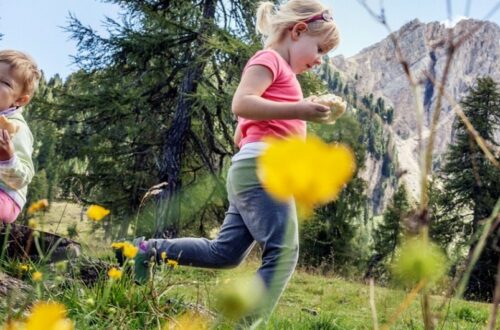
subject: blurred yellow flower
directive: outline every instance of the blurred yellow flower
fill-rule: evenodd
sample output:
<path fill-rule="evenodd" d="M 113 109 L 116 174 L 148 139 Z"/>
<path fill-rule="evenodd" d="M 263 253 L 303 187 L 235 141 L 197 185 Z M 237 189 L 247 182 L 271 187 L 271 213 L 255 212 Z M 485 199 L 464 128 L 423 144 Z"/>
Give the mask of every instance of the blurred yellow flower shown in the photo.
<path fill-rule="evenodd" d="M 112 248 L 115 249 L 121 249 L 125 246 L 125 242 L 113 242 L 111 245 Z"/>
<path fill-rule="evenodd" d="M 43 275 L 41 272 L 37 271 L 35 271 L 32 275 L 32 277 L 33 281 L 38 282 L 42 281 Z"/>
<path fill-rule="evenodd" d="M 162 252 L 161 254 L 161 258 L 164 263 L 166 261 L 164 260 L 168 257 L 167 256 L 166 252 Z"/>
<path fill-rule="evenodd" d="M 123 251 L 123 255 L 127 258 L 131 259 L 135 257 L 137 254 L 139 249 L 135 246 L 132 244 L 128 242 L 115 242 L 111 244 L 112 248 L 117 250 L 122 249 Z"/>
<path fill-rule="evenodd" d="M 28 227 L 32 229 L 36 229 L 38 226 L 38 221 L 35 219 L 29 219 L 28 223 Z"/>
<path fill-rule="evenodd" d="M 72 321 L 66 317 L 67 312 L 65 306 L 56 302 L 37 302 L 33 307 L 26 323 L 26 330 L 73 330 L 74 326 Z"/>
<path fill-rule="evenodd" d="M 20 264 L 19 267 L 20 270 L 24 272 L 25 272 L 29 271 L 30 267 L 28 264 Z"/>
<path fill-rule="evenodd" d="M 177 319 L 170 321 L 164 326 L 163 330 L 205 330 L 209 329 L 210 320 L 203 316 L 198 313 L 191 312 L 187 312 L 182 315 Z"/>
<path fill-rule="evenodd" d="M 168 258 L 166 263 L 167 265 L 172 267 L 173 268 L 177 268 L 178 266 L 178 261 L 169 259 Z"/>
<path fill-rule="evenodd" d="M 100 221 L 110 213 L 111 212 L 107 209 L 101 206 L 97 205 L 91 205 L 87 210 L 87 217 L 92 220 L 98 222 L 96 221 Z"/>
<path fill-rule="evenodd" d="M 135 246 L 129 243 L 127 243 L 123 248 L 123 255 L 128 258 L 131 259 L 135 257 L 137 255 L 138 251 L 138 247 Z"/>
<path fill-rule="evenodd" d="M 116 268 L 117 267 L 113 267 L 108 271 L 108 275 L 111 279 L 116 280 L 120 279 L 122 275 L 122 271 Z"/>
<path fill-rule="evenodd" d="M 269 146 L 257 160 L 257 168 L 258 176 L 266 190 L 277 200 L 285 202 L 293 197 L 298 207 L 304 209 L 308 213 L 315 207 L 329 202 L 337 198 L 344 186 L 349 182 L 353 175 L 356 167 L 354 154 L 350 148 L 341 144 L 327 144 L 317 137 L 311 135 L 306 141 L 299 137 L 294 137 L 285 140 L 267 139 Z"/>
<path fill-rule="evenodd" d="M 27 211 L 29 215 L 31 215 L 39 211 L 43 211 L 47 209 L 49 205 L 48 200 L 46 199 L 42 199 L 31 204 Z"/>
<path fill-rule="evenodd" d="M 1 329 L 6 330 L 25 330 L 26 328 L 25 324 L 19 321 L 14 320 L 10 320 L 6 322 Z"/>

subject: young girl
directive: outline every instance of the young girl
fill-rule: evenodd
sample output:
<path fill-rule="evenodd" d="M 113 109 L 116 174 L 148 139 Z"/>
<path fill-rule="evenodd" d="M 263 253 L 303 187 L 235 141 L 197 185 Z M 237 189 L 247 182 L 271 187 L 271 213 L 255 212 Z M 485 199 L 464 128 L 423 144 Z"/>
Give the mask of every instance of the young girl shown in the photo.
<path fill-rule="evenodd" d="M 26 202 L 27 187 L 34 175 L 34 167 L 31 157 L 33 150 L 33 136 L 22 114 L 22 107 L 29 103 L 37 87 L 41 74 L 34 60 L 26 54 L 13 50 L 0 50 L 0 116 L 4 117 L 19 127 L 18 131 L 11 136 L 6 129 L 0 129 L 0 222 L 11 223 L 15 221 Z"/>
<path fill-rule="evenodd" d="M 256 53 L 245 66 L 241 80 L 233 99 L 232 110 L 238 117 L 238 124 L 235 135 L 235 141 L 241 149 L 233 158 L 227 179 L 229 206 L 224 222 L 216 239 L 193 238 L 136 240 L 140 251 L 136 259 L 136 277 L 139 282 L 147 279 L 147 262 L 153 254 L 159 262 L 164 251 L 169 259 L 175 259 L 182 265 L 216 268 L 228 268 L 237 266 L 248 254 L 256 241 L 263 250 L 261 265 L 258 274 L 267 288 L 262 308 L 265 318 L 269 317 L 293 272 L 298 258 L 298 235 L 296 210 L 293 201 L 289 203 L 278 202 L 268 195 L 257 178 L 256 169 L 256 159 L 266 147 L 263 138 L 270 136 L 280 138 L 292 136 L 306 136 L 306 121 L 322 122 L 328 119 L 329 109 L 325 106 L 304 100 L 296 75 L 307 71 L 321 63 L 321 58 L 339 43 L 339 34 L 330 12 L 317 0 L 291 0 L 275 9 L 274 3 L 264 2 L 259 5 L 257 13 L 257 31 L 264 36 L 264 49 Z"/>

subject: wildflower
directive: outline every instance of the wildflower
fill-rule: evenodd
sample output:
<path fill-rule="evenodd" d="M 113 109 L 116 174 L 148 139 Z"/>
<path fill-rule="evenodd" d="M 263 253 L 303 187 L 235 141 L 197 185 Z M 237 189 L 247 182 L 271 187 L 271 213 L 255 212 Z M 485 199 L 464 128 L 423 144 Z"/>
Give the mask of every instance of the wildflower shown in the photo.
<path fill-rule="evenodd" d="M 6 330 L 21 330 L 25 329 L 25 325 L 21 322 L 14 320 L 10 319 L 5 323 L 1 329 Z"/>
<path fill-rule="evenodd" d="M 74 326 L 72 321 L 66 317 L 67 312 L 65 306 L 59 303 L 55 302 L 39 302 L 34 305 L 28 318 L 26 324 L 26 330 L 73 330 Z"/>
<path fill-rule="evenodd" d="M 90 297 L 91 298 L 88 298 L 85 300 L 86 304 L 90 306 L 94 306 L 95 305 L 95 301 L 94 299 Z"/>
<path fill-rule="evenodd" d="M 178 261 L 169 259 L 167 259 L 167 265 L 173 268 L 177 268 L 178 266 Z"/>
<path fill-rule="evenodd" d="M 32 280 L 36 282 L 38 282 L 42 281 L 43 275 L 41 272 L 37 271 L 32 274 Z"/>
<path fill-rule="evenodd" d="M 268 139 L 269 146 L 257 160 L 257 169 L 258 175 L 265 189 L 277 200 L 285 202 L 293 197 L 298 206 L 304 209 L 307 214 L 316 206 L 327 203 L 337 198 L 344 185 L 350 181 L 355 171 L 355 158 L 351 149 L 341 144 L 327 144 L 318 138 L 311 136 L 305 141 L 299 137 L 295 137 L 285 140 Z"/>
<path fill-rule="evenodd" d="M 260 277 L 251 276 L 253 277 L 245 277 L 232 280 L 224 281 L 225 284 L 219 288 L 216 294 L 216 305 L 218 310 L 226 317 L 233 320 L 238 319 L 254 310 L 262 299 L 265 291 L 265 287 Z"/>
<path fill-rule="evenodd" d="M 38 221 L 35 219 L 29 219 L 28 223 L 28 227 L 32 229 L 32 230 L 36 230 L 34 229 L 38 228 Z"/>
<path fill-rule="evenodd" d="M 205 330 L 209 329 L 209 320 L 198 313 L 192 312 L 187 312 L 182 315 L 177 319 L 169 322 L 164 326 L 163 330 Z"/>
<path fill-rule="evenodd" d="M 27 211 L 29 215 L 31 215 L 37 212 L 46 210 L 48 208 L 49 204 L 47 199 L 42 199 L 38 201 L 31 204 Z"/>
<path fill-rule="evenodd" d="M 123 255 L 127 258 L 131 259 L 135 257 L 137 255 L 139 248 L 128 242 L 115 242 L 111 244 L 111 248 L 118 250 L 122 249 L 123 251 Z"/>
<path fill-rule="evenodd" d="M 115 249 L 121 249 L 125 246 L 125 242 L 113 242 L 111 245 L 112 248 Z"/>
<path fill-rule="evenodd" d="M 60 261 L 55 264 L 56 271 L 61 273 L 65 272 L 67 269 L 68 262 L 66 261 Z"/>
<path fill-rule="evenodd" d="M 124 245 L 123 250 L 123 255 L 128 258 L 131 259 L 135 257 L 137 255 L 138 251 L 138 247 L 135 246 L 129 243 L 128 243 Z"/>
<path fill-rule="evenodd" d="M 110 213 L 110 211 L 101 206 L 97 205 L 91 205 L 87 210 L 87 217 L 92 220 L 96 222 L 100 221 Z"/>
<path fill-rule="evenodd" d="M 112 267 L 108 272 L 108 277 L 109 275 L 110 279 L 116 280 L 120 279 L 122 275 L 122 271 L 116 268 L 117 267 Z"/>
<path fill-rule="evenodd" d="M 30 267 L 28 264 L 20 264 L 19 266 L 19 270 L 23 271 L 21 272 L 25 272 L 29 271 Z"/>
<path fill-rule="evenodd" d="M 167 257 L 167 255 L 165 251 L 163 252 L 162 252 L 160 256 L 161 256 L 162 261 L 165 262 L 165 260 Z"/>
<path fill-rule="evenodd" d="M 396 276 L 403 282 L 410 285 L 414 285 L 422 280 L 424 280 L 431 284 L 439 280 L 447 272 L 447 265 L 446 258 L 442 251 L 435 244 L 423 240 L 419 238 L 420 239 L 410 239 L 402 244 L 398 252 L 397 257 L 393 265 L 393 270 Z"/>

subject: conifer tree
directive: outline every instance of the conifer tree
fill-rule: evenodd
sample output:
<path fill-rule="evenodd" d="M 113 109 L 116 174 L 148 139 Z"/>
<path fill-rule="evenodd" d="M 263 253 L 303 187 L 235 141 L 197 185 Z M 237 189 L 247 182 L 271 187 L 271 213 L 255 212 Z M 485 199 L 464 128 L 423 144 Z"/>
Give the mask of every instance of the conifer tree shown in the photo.
<path fill-rule="evenodd" d="M 448 197 L 445 211 L 460 215 L 463 222 L 471 221 L 470 254 L 477 244 L 477 239 L 482 229 L 481 221 L 489 217 L 495 204 L 500 196 L 500 170 L 489 161 L 471 136 L 462 121 L 458 120 L 454 123 L 455 138 L 446 156 L 443 172 L 445 179 L 444 190 Z M 500 142 L 495 140 L 495 132 L 498 132 L 500 121 L 500 94 L 497 83 L 490 77 L 478 78 L 476 84 L 461 103 L 465 114 L 469 119 L 479 135 L 491 146 L 498 148 Z M 498 228 L 493 228 L 489 236 L 484 250 L 472 272 L 465 296 L 472 299 L 492 299 L 495 282 L 495 275 L 500 253 L 498 252 L 499 238 Z M 471 215 L 467 216 L 467 211 L 470 211 Z"/>
<path fill-rule="evenodd" d="M 384 260 L 390 261 L 392 258 L 397 246 L 400 242 L 403 232 L 403 222 L 404 218 L 410 210 L 410 205 L 408 200 L 408 196 L 406 188 L 404 184 L 400 184 L 393 196 L 390 204 L 384 212 L 382 222 L 375 228 L 373 236 L 374 242 L 374 250 L 375 252 L 370 261 L 369 268 L 369 273 L 373 269 L 377 269 L 380 262 Z M 385 268 L 380 271 L 384 272 Z"/>

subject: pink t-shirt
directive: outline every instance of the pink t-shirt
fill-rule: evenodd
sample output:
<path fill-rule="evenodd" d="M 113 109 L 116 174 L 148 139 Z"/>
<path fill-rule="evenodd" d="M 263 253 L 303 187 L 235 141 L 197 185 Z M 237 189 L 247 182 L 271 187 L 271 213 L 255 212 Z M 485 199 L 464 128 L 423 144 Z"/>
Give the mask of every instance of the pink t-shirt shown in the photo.
<path fill-rule="evenodd" d="M 243 72 L 253 65 L 262 65 L 269 69 L 273 75 L 273 80 L 271 84 L 262 95 L 263 98 L 274 101 L 281 102 L 297 102 L 303 99 L 302 90 L 294 72 L 286 61 L 274 50 L 260 50 L 247 63 Z M 245 143 L 261 141 L 265 137 L 270 136 L 278 138 L 284 138 L 294 135 L 306 137 L 306 122 L 298 119 L 288 120 L 253 120 L 239 117 L 238 122 L 241 130 L 242 136 L 239 146 L 240 150 Z"/>

